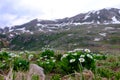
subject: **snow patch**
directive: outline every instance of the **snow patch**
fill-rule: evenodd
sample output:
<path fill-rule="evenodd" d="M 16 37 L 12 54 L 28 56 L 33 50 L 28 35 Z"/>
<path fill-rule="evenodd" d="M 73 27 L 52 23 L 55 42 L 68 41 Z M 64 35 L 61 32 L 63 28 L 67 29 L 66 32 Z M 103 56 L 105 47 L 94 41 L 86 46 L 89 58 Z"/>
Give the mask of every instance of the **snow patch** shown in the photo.
<path fill-rule="evenodd" d="M 92 11 L 93 15 L 96 11 L 94 10 Z"/>
<path fill-rule="evenodd" d="M 90 17 L 89 14 L 89 12 L 84 18 L 83 20 L 85 20 Z"/>
<path fill-rule="evenodd" d="M 120 15 L 120 11 L 119 9 L 119 13 Z"/>
<path fill-rule="evenodd" d="M 97 11 L 97 14 L 101 13 L 99 12 L 101 11 Z"/>
<path fill-rule="evenodd" d="M 72 36 L 74 34 L 68 34 L 68 36 Z"/>
<path fill-rule="evenodd" d="M 9 38 L 13 38 L 15 36 L 13 34 L 9 34 Z"/>
<path fill-rule="evenodd" d="M 100 41 L 102 39 L 98 38 L 95 38 L 94 41 Z"/>
<path fill-rule="evenodd" d="M 15 30 L 20 30 L 25 31 L 25 27 L 21 28 L 19 28 Z"/>
<path fill-rule="evenodd" d="M 100 16 L 98 16 L 98 19 L 100 19 Z"/>
<path fill-rule="evenodd" d="M 28 30 L 26 30 L 24 31 L 29 33 L 31 31 Z"/>
<path fill-rule="evenodd" d="M 98 22 L 97 20 L 97 24 L 100 24 L 99 20 Z"/>
<path fill-rule="evenodd" d="M 112 30 L 116 28 L 110 27 L 105 27 L 104 30 Z"/>
<path fill-rule="evenodd" d="M 34 34 L 34 32 L 30 32 L 30 34 Z"/>
<path fill-rule="evenodd" d="M 100 33 L 98 34 L 104 37 L 106 36 L 106 33 Z"/>
<path fill-rule="evenodd" d="M 14 37 L 14 35 L 12 34 L 8 35 L 11 37 Z"/>
<path fill-rule="evenodd" d="M 85 22 L 81 23 L 81 25 L 86 24 L 93 24 L 94 22 L 94 20 L 90 22 Z"/>
<path fill-rule="evenodd" d="M 39 30 L 40 31 L 45 31 L 40 28 L 39 29 Z"/>
<path fill-rule="evenodd" d="M 14 29 L 10 29 L 9 32 L 12 32 L 13 30 Z"/>
<path fill-rule="evenodd" d="M 48 31 L 52 32 L 54 30 L 49 29 Z"/>
<path fill-rule="evenodd" d="M 115 16 L 113 17 L 112 18 L 113 23 L 120 23 L 120 21 L 117 20 Z"/>
<path fill-rule="evenodd" d="M 75 25 L 81 25 L 81 23 L 72 23 Z"/>
<path fill-rule="evenodd" d="M 43 25 L 39 23 L 37 24 L 35 25 L 37 26 L 41 26 Z"/>

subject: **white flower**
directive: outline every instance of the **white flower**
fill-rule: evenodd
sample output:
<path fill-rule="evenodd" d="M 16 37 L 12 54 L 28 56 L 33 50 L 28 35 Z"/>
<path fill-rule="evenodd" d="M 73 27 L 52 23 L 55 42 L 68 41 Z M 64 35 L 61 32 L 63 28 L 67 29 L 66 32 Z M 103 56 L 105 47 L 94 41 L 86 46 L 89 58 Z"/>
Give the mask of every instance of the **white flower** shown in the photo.
<path fill-rule="evenodd" d="M 15 54 L 13 57 L 20 57 L 20 56 Z"/>
<path fill-rule="evenodd" d="M 75 62 L 75 59 L 71 59 L 70 62 L 71 63 Z"/>
<path fill-rule="evenodd" d="M 49 62 L 46 62 L 46 64 L 49 64 Z"/>
<path fill-rule="evenodd" d="M 46 61 L 49 59 L 45 58 Z"/>
<path fill-rule="evenodd" d="M 56 60 L 53 60 L 53 62 L 56 62 Z"/>
<path fill-rule="evenodd" d="M 85 55 L 80 55 L 80 57 L 85 57 Z"/>
<path fill-rule="evenodd" d="M 83 49 L 79 48 L 72 50 L 75 52 L 79 51 L 83 51 Z"/>
<path fill-rule="evenodd" d="M 20 66 L 22 63 L 19 63 Z"/>
<path fill-rule="evenodd" d="M 43 57 L 40 57 L 40 59 L 43 59 Z"/>
<path fill-rule="evenodd" d="M 47 54 L 46 56 L 43 57 L 47 58 Z"/>
<path fill-rule="evenodd" d="M 100 54 L 96 54 L 96 56 L 103 56 Z"/>
<path fill-rule="evenodd" d="M 64 57 L 61 57 L 61 61 L 63 58 Z"/>
<path fill-rule="evenodd" d="M 4 62 L 2 65 L 3 66 L 5 66 Z"/>
<path fill-rule="evenodd" d="M 86 60 L 83 58 L 79 58 L 80 63 L 81 62 L 84 62 Z"/>
<path fill-rule="evenodd" d="M 68 53 L 73 53 L 73 51 L 68 51 Z"/>
<path fill-rule="evenodd" d="M 3 61 L 3 63 L 7 61 L 3 60 L 2 63 Z"/>
<path fill-rule="evenodd" d="M 76 56 L 78 54 L 76 53 L 71 54 Z"/>
<path fill-rule="evenodd" d="M 37 61 L 40 61 L 40 59 L 37 59 Z"/>
<path fill-rule="evenodd" d="M 54 57 L 51 57 L 51 59 L 54 59 Z"/>
<path fill-rule="evenodd" d="M 94 58 L 89 54 L 87 54 L 87 58 L 88 57 L 92 59 Z"/>
<path fill-rule="evenodd" d="M 29 61 L 30 60 L 35 56 L 31 54 L 30 54 L 28 57 Z"/>
<path fill-rule="evenodd" d="M 24 52 L 20 52 L 19 54 L 22 55 L 20 54 L 24 54 Z"/>
<path fill-rule="evenodd" d="M 26 50 L 26 51 L 23 52 L 28 53 L 30 52 Z"/>
<path fill-rule="evenodd" d="M 68 54 L 64 54 L 61 58 L 61 60 L 66 57 L 68 56 Z"/>
<path fill-rule="evenodd" d="M 12 57 L 16 54 L 13 53 L 8 54 Z"/>
<path fill-rule="evenodd" d="M 91 51 L 89 49 L 85 49 L 84 51 L 90 53 Z"/>
<path fill-rule="evenodd" d="M 64 54 L 63 57 L 67 57 L 68 55 L 69 54 Z"/>

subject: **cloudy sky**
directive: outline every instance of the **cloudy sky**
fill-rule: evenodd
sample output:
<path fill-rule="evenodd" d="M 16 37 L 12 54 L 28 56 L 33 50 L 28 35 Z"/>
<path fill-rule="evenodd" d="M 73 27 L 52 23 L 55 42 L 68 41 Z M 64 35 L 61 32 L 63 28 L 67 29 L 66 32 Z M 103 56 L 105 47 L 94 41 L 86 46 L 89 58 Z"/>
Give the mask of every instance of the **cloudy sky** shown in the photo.
<path fill-rule="evenodd" d="M 113 7 L 116 8 L 120 8 L 120 0 L 0 0 L 0 27 L 8 26 L 17 25 L 24 23 L 36 18 L 43 19 L 55 19 L 59 18 L 70 17 L 75 15 L 81 13 L 87 12 L 91 10 L 98 10 L 104 8 L 109 8 Z"/>

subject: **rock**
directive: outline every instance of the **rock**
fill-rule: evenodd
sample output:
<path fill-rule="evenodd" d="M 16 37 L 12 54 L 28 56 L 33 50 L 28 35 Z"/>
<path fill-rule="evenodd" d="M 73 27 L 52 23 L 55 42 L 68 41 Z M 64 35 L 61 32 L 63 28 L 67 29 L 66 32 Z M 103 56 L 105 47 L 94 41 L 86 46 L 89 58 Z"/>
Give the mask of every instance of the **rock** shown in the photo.
<path fill-rule="evenodd" d="M 61 78 L 61 80 L 71 80 L 71 76 L 73 75 L 74 76 L 75 74 L 75 80 L 82 80 L 84 77 L 84 80 L 94 80 L 94 75 L 91 70 L 85 70 L 81 73 L 76 72 L 69 75 L 67 75 Z"/>
<path fill-rule="evenodd" d="M 85 80 L 93 80 L 94 79 L 94 75 L 91 70 L 85 70 L 82 72 L 84 79 Z"/>
<path fill-rule="evenodd" d="M 27 80 L 31 80 L 32 76 L 33 74 L 34 76 L 34 74 L 39 76 L 40 80 L 45 80 L 45 76 L 43 68 L 38 66 L 39 65 L 34 64 L 30 64 L 30 68 L 27 76 Z"/>
<path fill-rule="evenodd" d="M 100 80 L 109 80 L 107 78 L 103 78 Z"/>
<path fill-rule="evenodd" d="M 6 74 L 2 75 L 0 75 L 4 77 L 4 80 L 13 80 L 13 76 L 12 69 L 11 67 L 10 70 L 7 74 L 6 76 Z"/>
<path fill-rule="evenodd" d="M 38 66 L 39 65 L 34 64 L 30 64 L 30 66 L 29 71 L 25 72 L 20 72 L 22 71 L 15 72 L 15 79 L 14 80 L 23 80 L 23 78 L 26 80 L 32 80 L 32 75 L 38 75 L 39 76 L 39 80 L 45 80 L 45 76 L 43 68 Z M 7 75 L 1 75 L 5 77 L 3 78 L 6 80 L 13 80 L 13 74 L 12 70 L 13 71 L 11 68 Z"/>

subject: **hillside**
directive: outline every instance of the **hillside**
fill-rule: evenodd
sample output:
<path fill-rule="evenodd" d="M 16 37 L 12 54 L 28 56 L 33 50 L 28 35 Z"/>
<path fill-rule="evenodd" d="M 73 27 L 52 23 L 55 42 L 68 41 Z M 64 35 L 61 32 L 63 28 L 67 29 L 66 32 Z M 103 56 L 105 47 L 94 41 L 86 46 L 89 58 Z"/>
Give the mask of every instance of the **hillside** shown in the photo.
<path fill-rule="evenodd" d="M 86 13 L 81 13 L 75 16 L 68 18 L 52 20 L 45 20 L 35 19 L 27 23 L 21 25 L 17 25 L 12 27 L 5 27 L 4 29 L 0 29 L 0 34 L 1 48 L 6 47 L 11 49 L 12 50 L 40 50 L 47 45 L 55 49 L 62 50 L 70 50 L 76 48 L 90 48 L 95 50 L 99 49 L 104 50 L 108 49 L 113 50 L 119 50 L 120 48 L 120 36 L 119 38 L 120 32 L 120 9 L 112 8 L 110 9 L 103 9 L 96 11 L 90 11 Z"/>

